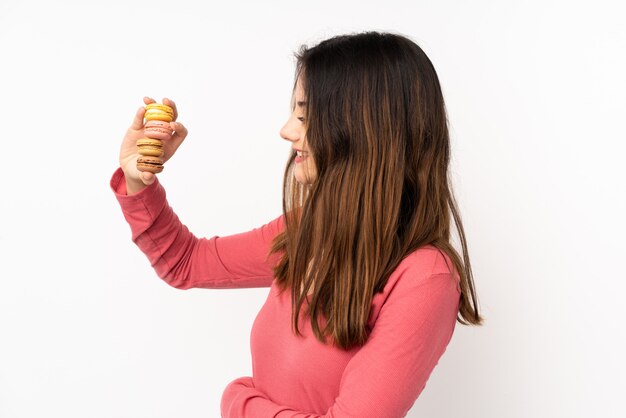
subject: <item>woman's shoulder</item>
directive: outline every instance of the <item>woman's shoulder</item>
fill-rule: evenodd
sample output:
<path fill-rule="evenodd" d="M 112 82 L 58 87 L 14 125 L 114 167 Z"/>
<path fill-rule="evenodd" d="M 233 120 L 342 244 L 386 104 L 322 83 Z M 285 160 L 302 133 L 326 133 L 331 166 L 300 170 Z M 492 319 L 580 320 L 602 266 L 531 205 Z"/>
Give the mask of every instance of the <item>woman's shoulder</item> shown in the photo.
<path fill-rule="evenodd" d="M 419 248 L 406 256 L 396 270 L 400 269 L 405 270 L 412 276 L 427 277 L 440 274 L 448 274 L 454 276 L 459 275 L 450 256 L 439 248 L 429 244 Z"/>
<path fill-rule="evenodd" d="M 372 308 L 368 323 L 373 326 L 383 306 L 387 303 L 394 303 L 395 299 L 411 297 L 418 299 L 425 292 L 429 293 L 438 288 L 445 287 L 448 295 L 460 294 L 459 276 L 450 257 L 439 249 L 431 245 L 426 245 L 414 251 L 405 257 L 389 277 L 382 292 L 375 294 L 372 303 Z"/>
<path fill-rule="evenodd" d="M 385 288 L 389 287 L 389 291 L 399 280 L 411 282 L 404 285 L 418 286 L 434 276 L 441 275 L 447 275 L 450 277 L 458 277 L 458 273 L 449 255 L 432 245 L 425 245 L 408 254 L 398 265 L 394 271 L 390 276 Z"/>

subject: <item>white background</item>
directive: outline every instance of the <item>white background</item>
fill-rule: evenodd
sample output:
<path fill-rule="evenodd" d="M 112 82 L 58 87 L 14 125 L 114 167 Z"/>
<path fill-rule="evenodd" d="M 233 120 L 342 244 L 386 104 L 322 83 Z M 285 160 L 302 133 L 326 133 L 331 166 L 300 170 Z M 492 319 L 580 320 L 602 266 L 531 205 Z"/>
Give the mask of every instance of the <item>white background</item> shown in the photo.
<path fill-rule="evenodd" d="M 199 2 L 179 1 L 36 2 L 0 0 L 0 113 L 2 117 L 0 180 L 0 418 L 37 417 L 218 417 L 221 394 L 228 381 L 251 373 L 249 331 L 269 289 L 176 290 L 158 278 L 134 243 L 109 185 L 123 135 L 144 95 L 174 98 L 190 135 L 159 177 L 178 216 L 198 236 L 227 235 L 252 229 L 280 215 L 282 177 L 290 146 L 278 134 L 288 115 L 294 68 L 293 52 L 302 44 L 311 45 L 335 34 L 372 30 L 399 32 L 415 40 L 433 61 L 443 87 L 452 132 L 454 189 L 460 206 L 485 325 L 474 329 L 457 324 L 456 334 L 408 417 L 623 417 L 624 366 L 625 202 L 624 183 L 626 38 L 622 2 L 540 1 L 432 1 Z"/>

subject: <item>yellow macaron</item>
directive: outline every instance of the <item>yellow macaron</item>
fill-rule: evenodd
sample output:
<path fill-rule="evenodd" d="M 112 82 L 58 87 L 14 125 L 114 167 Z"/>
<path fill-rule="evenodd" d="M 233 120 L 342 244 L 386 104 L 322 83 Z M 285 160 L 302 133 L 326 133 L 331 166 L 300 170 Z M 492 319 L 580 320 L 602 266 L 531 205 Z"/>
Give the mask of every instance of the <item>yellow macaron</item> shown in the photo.
<path fill-rule="evenodd" d="M 147 121 L 154 120 L 159 120 L 167 122 L 171 122 L 174 117 L 174 113 L 172 108 L 166 105 L 156 103 L 152 103 L 145 106 L 145 112 L 144 117 Z"/>
<path fill-rule="evenodd" d="M 147 138 L 137 139 L 136 145 L 137 143 L 138 153 L 141 155 L 146 156 L 163 157 L 164 153 L 162 146 L 162 141 L 157 139 Z"/>

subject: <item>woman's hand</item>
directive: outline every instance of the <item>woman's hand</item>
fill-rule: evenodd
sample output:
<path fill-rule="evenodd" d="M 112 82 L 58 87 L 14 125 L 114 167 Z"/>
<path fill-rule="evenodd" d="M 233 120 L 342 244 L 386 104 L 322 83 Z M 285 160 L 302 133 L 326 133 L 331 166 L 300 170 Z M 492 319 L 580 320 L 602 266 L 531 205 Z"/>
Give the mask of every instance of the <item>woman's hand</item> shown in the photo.
<path fill-rule="evenodd" d="M 120 151 L 119 163 L 125 175 L 127 186 L 132 186 L 133 191 L 137 191 L 144 187 L 153 183 L 156 179 L 155 174 L 150 172 L 142 172 L 138 170 L 136 166 L 139 155 L 136 143 L 138 139 L 144 138 L 144 119 L 145 107 L 141 106 L 137 111 L 131 125 L 124 136 Z M 173 135 L 171 139 L 162 141 L 164 154 L 161 158 L 166 162 L 172 157 L 187 135 L 188 131 L 182 124 L 176 121 L 178 113 L 175 103 L 171 100 L 164 98 L 162 103 L 172 108 L 174 112 L 174 121 L 169 123 L 174 130 Z M 155 103 L 154 99 L 144 96 L 143 100 L 145 104 Z M 132 190 L 128 189 L 129 195 Z"/>

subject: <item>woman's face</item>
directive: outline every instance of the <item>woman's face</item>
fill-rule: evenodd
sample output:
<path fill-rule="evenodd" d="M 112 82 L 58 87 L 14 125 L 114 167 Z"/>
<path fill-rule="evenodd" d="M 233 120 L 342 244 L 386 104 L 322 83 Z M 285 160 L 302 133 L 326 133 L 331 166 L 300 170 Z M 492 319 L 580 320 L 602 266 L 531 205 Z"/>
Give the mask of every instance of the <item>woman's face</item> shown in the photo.
<path fill-rule="evenodd" d="M 295 163 L 295 176 L 297 181 L 302 184 L 309 184 L 314 182 L 318 176 L 313 157 L 310 153 L 306 140 L 306 122 L 304 119 L 304 109 L 306 106 L 306 100 L 300 78 L 299 78 L 296 85 L 295 94 L 296 107 L 285 124 L 280 131 L 280 136 L 284 139 L 292 143 L 291 147 L 295 150 L 302 152 L 302 156 L 296 156 Z"/>

